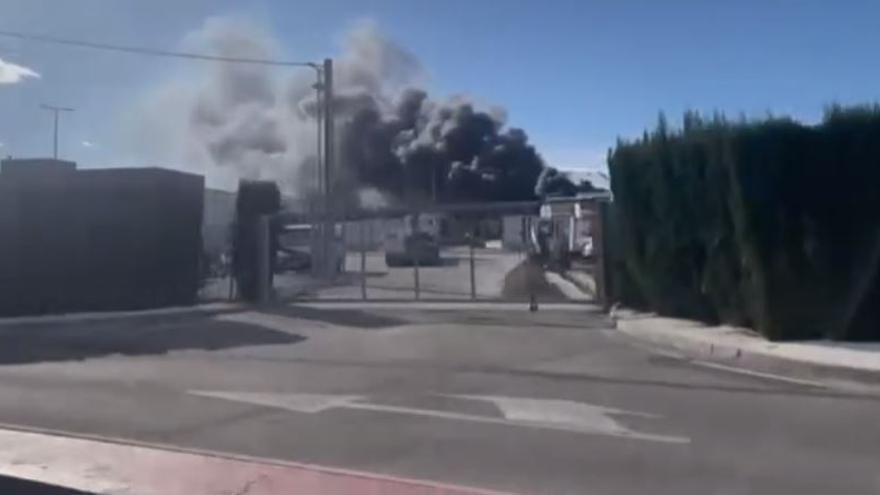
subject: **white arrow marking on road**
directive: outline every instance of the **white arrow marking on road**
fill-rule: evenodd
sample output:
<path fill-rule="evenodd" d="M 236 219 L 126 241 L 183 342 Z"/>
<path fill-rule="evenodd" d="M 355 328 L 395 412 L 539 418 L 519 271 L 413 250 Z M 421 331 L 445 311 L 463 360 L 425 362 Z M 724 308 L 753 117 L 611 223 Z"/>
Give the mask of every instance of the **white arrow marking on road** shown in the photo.
<path fill-rule="evenodd" d="M 306 413 L 319 413 L 328 409 L 341 408 L 391 413 L 521 427 L 539 428 L 588 434 L 593 434 L 669 443 L 690 443 L 687 437 L 661 435 L 637 432 L 622 425 L 607 415 L 611 414 L 649 417 L 657 416 L 645 413 L 609 408 L 573 401 L 470 395 L 444 395 L 448 397 L 493 402 L 505 417 L 493 417 L 444 411 L 360 402 L 366 398 L 355 395 L 297 394 L 209 391 L 189 391 L 194 395 L 248 403 Z"/>
<path fill-rule="evenodd" d="M 189 391 L 190 394 L 221 399 L 238 402 L 248 403 L 306 413 L 319 413 L 328 409 L 344 406 L 353 401 L 363 398 L 357 395 L 296 394 L 268 393 L 227 392 L 221 391 L 196 391 Z"/>
<path fill-rule="evenodd" d="M 505 418 L 516 423 L 586 433 L 591 433 L 667 442 L 688 443 L 689 438 L 641 433 L 630 429 L 621 424 L 609 415 L 623 415 L 650 418 L 658 418 L 653 414 L 598 406 L 586 403 L 566 400 L 522 398 L 499 396 L 465 395 L 446 395 L 450 397 L 486 401 L 494 403 L 501 411 Z"/>

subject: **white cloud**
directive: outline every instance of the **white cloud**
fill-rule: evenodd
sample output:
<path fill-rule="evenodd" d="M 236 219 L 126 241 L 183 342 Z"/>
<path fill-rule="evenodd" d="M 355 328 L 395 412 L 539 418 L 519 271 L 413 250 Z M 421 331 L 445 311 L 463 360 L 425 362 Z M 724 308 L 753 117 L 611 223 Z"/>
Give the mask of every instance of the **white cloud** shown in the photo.
<path fill-rule="evenodd" d="M 0 84 L 13 84 L 18 83 L 27 78 L 41 78 L 40 74 L 27 67 L 4 61 L 3 59 L 0 59 Z"/>
<path fill-rule="evenodd" d="M 92 142 L 87 140 L 83 140 L 81 143 L 82 146 L 88 148 L 92 148 L 96 146 L 95 143 Z"/>

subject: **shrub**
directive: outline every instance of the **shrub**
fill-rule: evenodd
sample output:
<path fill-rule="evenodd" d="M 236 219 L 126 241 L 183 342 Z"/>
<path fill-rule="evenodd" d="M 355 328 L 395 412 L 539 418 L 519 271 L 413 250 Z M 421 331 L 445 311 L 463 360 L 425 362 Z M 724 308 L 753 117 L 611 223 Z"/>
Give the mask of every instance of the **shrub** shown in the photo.
<path fill-rule="evenodd" d="M 613 274 L 616 292 L 623 303 L 636 303 L 663 314 L 753 326 L 771 339 L 828 337 L 846 339 L 880 339 L 880 281 L 877 276 L 880 259 L 880 108 L 869 106 L 844 109 L 832 106 L 819 126 L 806 126 L 788 119 L 730 122 L 719 114 L 708 120 L 695 113 L 685 113 L 683 128 L 671 132 L 662 116 L 655 131 L 631 142 L 620 141 L 608 157 L 614 196 L 614 230 L 619 259 Z"/>

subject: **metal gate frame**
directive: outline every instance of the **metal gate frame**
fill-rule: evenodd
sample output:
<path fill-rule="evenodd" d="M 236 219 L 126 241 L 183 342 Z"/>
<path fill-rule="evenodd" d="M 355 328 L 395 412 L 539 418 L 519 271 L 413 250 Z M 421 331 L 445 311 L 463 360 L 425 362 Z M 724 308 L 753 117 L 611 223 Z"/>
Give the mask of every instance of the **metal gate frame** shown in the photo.
<path fill-rule="evenodd" d="M 547 202 L 533 201 L 494 203 L 465 203 L 428 206 L 414 209 L 390 208 L 355 214 L 343 215 L 331 224 L 356 222 L 364 220 L 384 218 L 398 218 L 408 215 L 468 213 L 521 214 L 535 216 L 549 203 L 578 202 L 586 207 L 581 206 L 582 215 L 593 218 L 591 230 L 595 262 L 596 299 L 590 303 L 599 303 L 604 308 L 610 308 L 606 227 L 610 194 L 602 193 L 571 198 L 554 198 Z M 523 302 L 523 298 L 507 298 L 480 299 L 477 294 L 474 243 L 468 238 L 468 254 L 470 299 L 426 299 L 422 297 L 420 265 L 416 256 L 413 265 L 413 298 L 370 298 L 368 292 L 366 269 L 367 242 L 363 241 L 368 235 L 365 221 L 361 222 L 359 235 L 361 240 L 359 248 L 360 258 L 360 298 L 336 298 L 330 299 L 311 296 L 300 296 L 292 298 L 288 302 L 412 302 L 419 301 L 443 303 L 482 302 Z M 301 215 L 290 212 L 282 212 L 261 222 L 260 227 L 266 233 L 260 235 L 261 242 L 268 250 L 272 245 L 269 232 L 273 227 L 287 223 L 309 223 L 315 228 L 321 229 L 327 222 L 313 215 L 308 221 Z M 270 257 L 267 251 L 261 258 L 260 276 L 266 288 L 261 293 L 261 299 L 265 302 L 275 299 L 272 286 L 272 270 L 269 264 Z M 321 276 L 326 274 L 317 273 L 319 283 L 329 283 L 329 279 Z M 575 305 L 583 302 L 570 301 Z"/>

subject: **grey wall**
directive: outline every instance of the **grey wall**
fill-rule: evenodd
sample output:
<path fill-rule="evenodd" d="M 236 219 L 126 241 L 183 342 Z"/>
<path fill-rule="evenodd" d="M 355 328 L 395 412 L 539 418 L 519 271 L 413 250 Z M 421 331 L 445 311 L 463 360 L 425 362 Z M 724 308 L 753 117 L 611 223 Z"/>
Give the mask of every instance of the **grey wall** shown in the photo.
<path fill-rule="evenodd" d="M 26 174 L 10 173 L 8 166 L 0 174 L 0 315 L 34 314 L 92 310 L 133 309 L 195 303 L 198 288 L 204 180 L 201 176 L 157 168 L 59 171 L 46 168 L 41 174 L 33 170 Z"/>
<path fill-rule="evenodd" d="M 231 241 L 232 227 L 235 217 L 236 194 L 234 192 L 212 189 L 205 189 L 202 229 L 203 246 L 206 253 L 212 256 L 218 256 L 222 253 L 227 252 L 231 249 Z"/>

